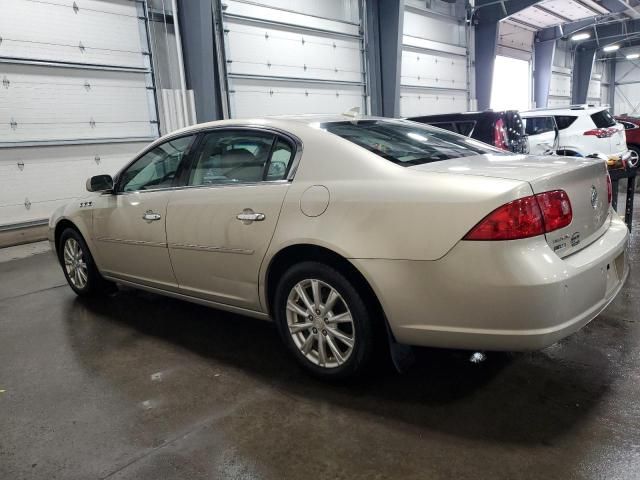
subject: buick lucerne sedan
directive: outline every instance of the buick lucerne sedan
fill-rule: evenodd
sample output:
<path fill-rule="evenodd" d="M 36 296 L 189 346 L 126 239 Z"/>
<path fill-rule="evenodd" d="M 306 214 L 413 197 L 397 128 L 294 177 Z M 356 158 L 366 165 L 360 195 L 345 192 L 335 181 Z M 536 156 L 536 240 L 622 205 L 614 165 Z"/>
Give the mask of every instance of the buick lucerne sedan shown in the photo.
<path fill-rule="evenodd" d="M 335 378 L 356 374 L 366 367 L 386 343 L 479 350 L 521 351 L 545 348 L 581 328 L 598 315 L 619 292 L 629 273 L 627 254 L 628 229 L 611 207 L 611 186 L 605 163 L 600 160 L 529 156 L 509 153 L 448 131 L 408 121 L 366 117 L 302 116 L 243 121 L 231 120 L 193 126 L 156 140 L 113 177 L 104 174 L 87 180 L 89 195 L 55 211 L 51 219 L 49 236 L 70 286 L 80 296 L 109 292 L 118 283 L 246 315 L 274 320 L 286 347 L 303 366 L 316 375 Z"/>

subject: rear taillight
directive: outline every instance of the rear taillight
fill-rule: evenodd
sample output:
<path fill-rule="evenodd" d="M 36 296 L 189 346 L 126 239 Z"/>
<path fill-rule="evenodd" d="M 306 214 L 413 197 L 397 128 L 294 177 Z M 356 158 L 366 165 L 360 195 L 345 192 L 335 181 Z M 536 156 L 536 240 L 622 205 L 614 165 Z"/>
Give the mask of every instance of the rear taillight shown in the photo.
<path fill-rule="evenodd" d="M 608 128 L 601 128 L 589 130 L 584 132 L 583 135 L 588 136 L 595 136 L 599 138 L 609 138 L 619 131 L 614 127 Z"/>
<path fill-rule="evenodd" d="M 512 240 L 526 238 L 541 235 L 564 227 L 570 224 L 572 220 L 572 211 L 570 201 L 565 191 L 555 190 L 518 199 L 497 208 L 474 227 L 463 239 L 468 240 Z"/>
<path fill-rule="evenodd" d="M 612 202 L 612 182 L 609 174 L 606 175 L 607 188 L 608 204 L 611 204 Z"/>
<path fill-rule="evenodd" d="M 499 118 L 495 123 L 494 132 L 494 145 L 498 148 L 505 150 L 509 149 L 508 143 L 508 139 L 503 119 Z"/>

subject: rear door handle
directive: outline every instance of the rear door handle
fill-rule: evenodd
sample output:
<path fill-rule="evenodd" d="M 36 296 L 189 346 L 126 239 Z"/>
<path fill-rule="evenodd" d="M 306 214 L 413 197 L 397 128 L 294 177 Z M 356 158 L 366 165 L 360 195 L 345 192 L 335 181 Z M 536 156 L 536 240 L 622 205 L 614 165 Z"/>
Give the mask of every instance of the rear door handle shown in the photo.
<path fill-rule="evenodd" d="M 255 221 L 263 221 L 267 217 L 262 213 L 257 213 L 250 209 L 244 209 L 243 212 L 237 215 L 236 218 L 241 221 L 245 224 L 249 224 Z"/>
<path fill-rule="evenodd" d="M 152 211 L 153 210 L 149 210 L 143 214 L 142 219 L 150 223 L 161 219 L 161 215 Z"/>

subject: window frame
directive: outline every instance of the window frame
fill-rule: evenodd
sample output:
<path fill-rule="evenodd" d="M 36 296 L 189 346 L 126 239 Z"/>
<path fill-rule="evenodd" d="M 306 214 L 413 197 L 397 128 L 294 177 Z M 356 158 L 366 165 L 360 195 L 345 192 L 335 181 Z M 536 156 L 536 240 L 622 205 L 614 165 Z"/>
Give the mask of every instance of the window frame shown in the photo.
<path fill-rule="evenodd" d="M 162 137 L 151 143 L 115 174 L 114 179 L 114 188 L 111 194 L 122 195 L 183 189 L 187 188 L 230 187 L 261 184 L 289 183 L 293 181 L 300 162 L 303 150 L 303 144 L 299 137 L 277 127 L 239 124 L 237 125 L 225 125 L 195 129 L 190 131 L 177 133 L 173 135 Z M 292 158 L 285 178 L 278 180 L 264 180 L 257 182 L 245 182 L 191 186 L 187 185 L 190 171 L 196 156 L 202 146 L 202 141 L 207 134 L 219 130 L 241 130 L 275 134 L 276 140 L 281 139 L 289 143 L 292 148 Z M 154 149 L 167 142 L 190 136 L 193 138 L 178 167 L 172 186 L 149 190 L 140 190 L 125 192 L 121 190 L 121 184 L 122 174 L 136 162 Z"/>
<path fill-rule="evenodd" d="M 302 153 L 302 143 L 299 138 L 279 128 L 248 125 L 225 125 L 223 126 L 206 128 L 199 131 L 197 140 L 194 144 L 192 151 L 190 153 L 188 162 L 184 167 L 183 175 L 180 179 L 180 183 L 175 189 L 217 188 L 247 186 L 267 184 L 283 184 L 292 182 L 295 176 Z M 239 132 L 238 131 L 272 134 L 274 138 L 263 172 L 267 171 L 275 146 L 279 140 L 285 141 L 291 147 L 292 155 L 285 178 L 276 180 L 268 180 L 264 179 L 256 181 L 194 185 L 188 185 L 189 177 L 192 170 L 202 150 L 206 136 L 211 133 L 216 133 L 221 131 L 224 133 Z"/>
<path fill-rule="evenodd" d="M 121 169 L 118 172 L 115 176 L 113 193 L 117 195 L 124 195 L 138 193 L 155 192 L 175 189 L 180 182 L 183 175 L 183 171 L 188 160 L 193 153 L 199 134 L 196 130 L 191 132 L 185 132 L 168 137 L 163 137 L 155 141 L 149 145 L 131 161 Z M 122 183 L 123 174 L 139 160 L 157 148 L 169 142 L 188 137 L 193 137 L 184 154 L 176 170 L 176 174 L 174 178 L 171 186 L 145 190 L 124 191 Z"/>

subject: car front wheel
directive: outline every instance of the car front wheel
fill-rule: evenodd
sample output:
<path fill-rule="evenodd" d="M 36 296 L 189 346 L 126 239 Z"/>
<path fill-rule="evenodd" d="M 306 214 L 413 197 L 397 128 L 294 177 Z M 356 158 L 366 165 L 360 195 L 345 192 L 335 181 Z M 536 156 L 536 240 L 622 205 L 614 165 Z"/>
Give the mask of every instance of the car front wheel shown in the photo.
<path fill-rule="evenodd" d="M 105 280 L 100 274 L 96 267 L 90 252 L 83 238 L 79 232 L 72 228 L 67 228 L 61 235 L 59 243 L 58 255 L 66 280 L 75 293 L 81 296 L 87 296 L 97 294 L 108 293 L 115 289 L 115 285 Z"/>
<path fill-rule="evenodd" d="M 305 368 L 317 376 L 328 378 L 343 378 L 359 374 L 363 371 L 371 358 L 374 348 L 372 319 L 360 293 L 342 273 L 324 264 L 316 262 L 304 262 L 291 267 L 281 278 L 275 296 L 275 317 L 281 337 L 298 362 Z"/>

